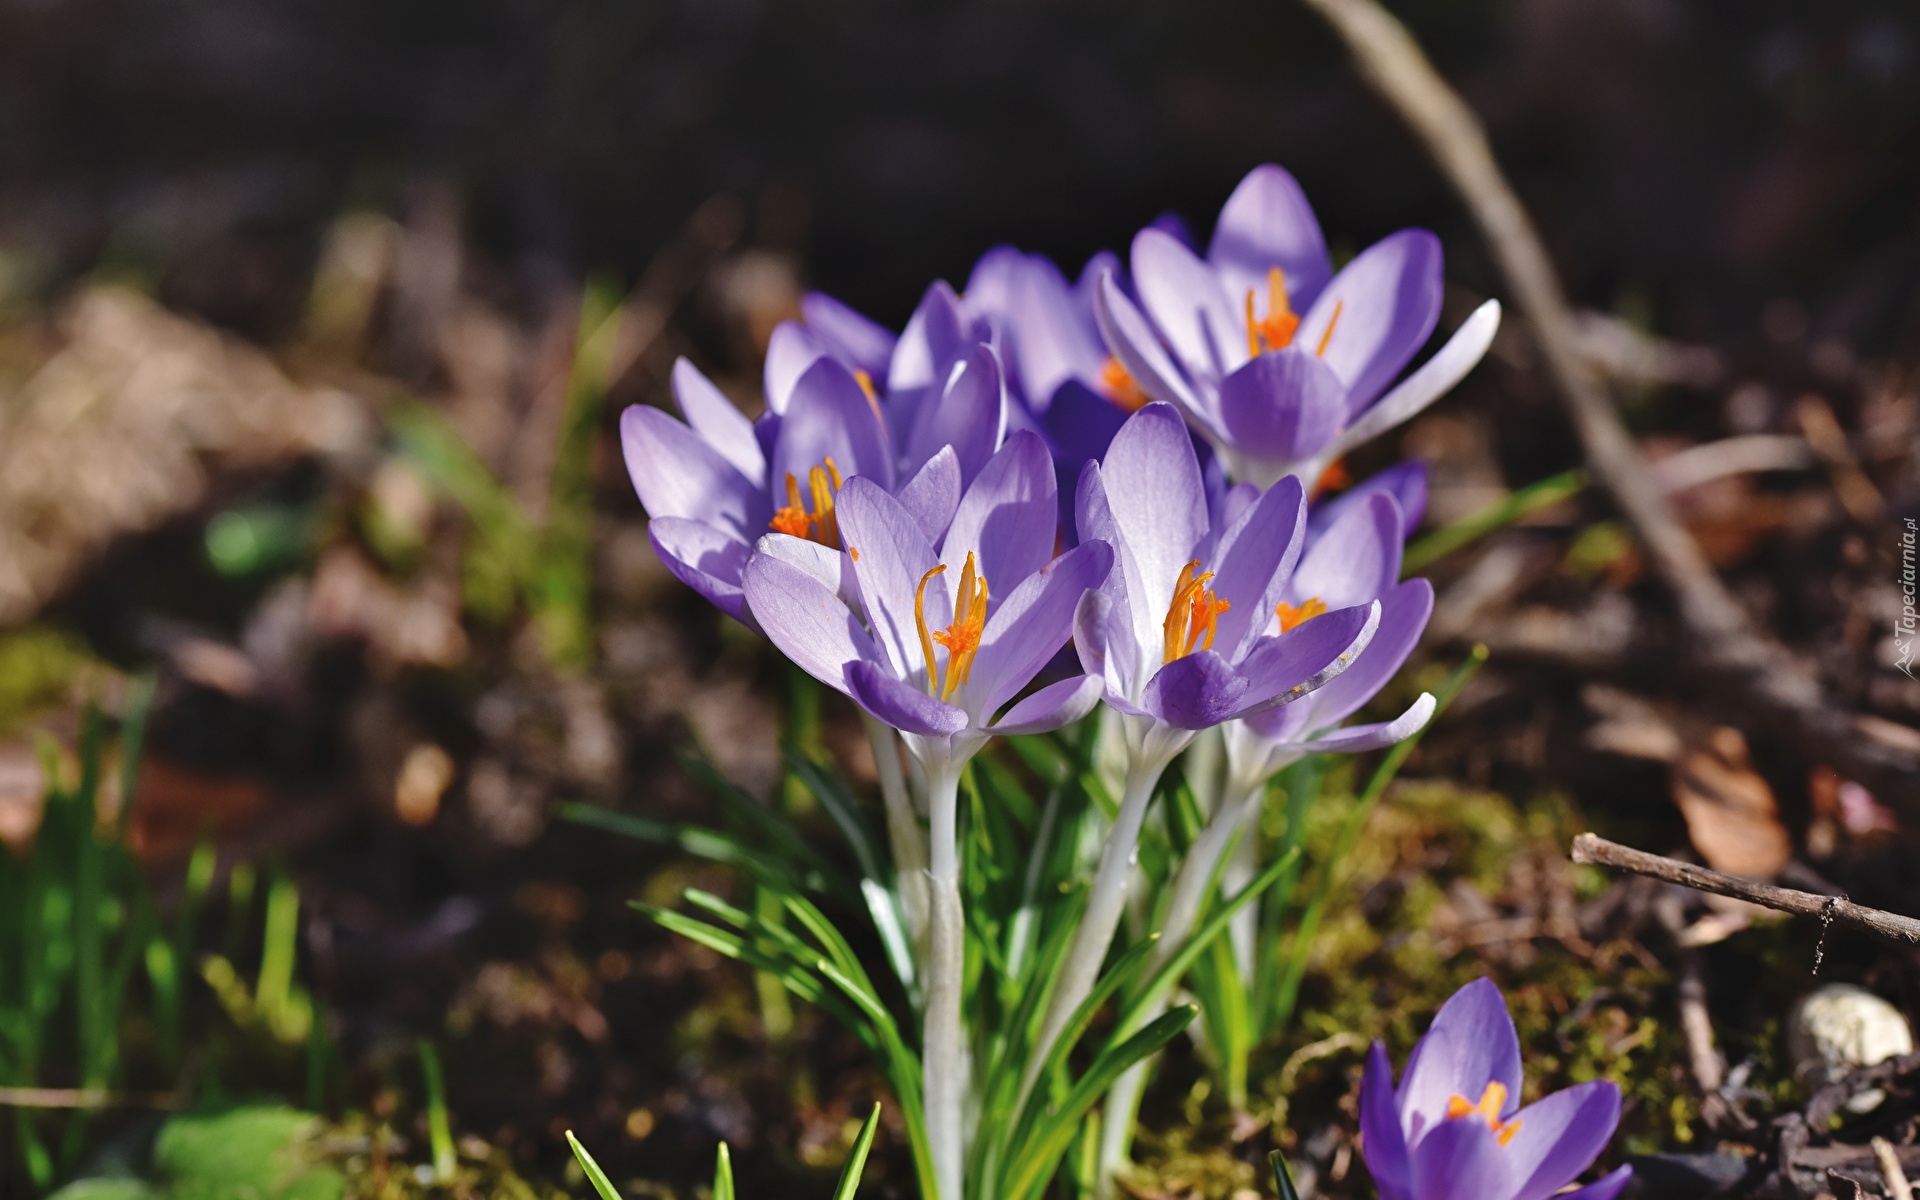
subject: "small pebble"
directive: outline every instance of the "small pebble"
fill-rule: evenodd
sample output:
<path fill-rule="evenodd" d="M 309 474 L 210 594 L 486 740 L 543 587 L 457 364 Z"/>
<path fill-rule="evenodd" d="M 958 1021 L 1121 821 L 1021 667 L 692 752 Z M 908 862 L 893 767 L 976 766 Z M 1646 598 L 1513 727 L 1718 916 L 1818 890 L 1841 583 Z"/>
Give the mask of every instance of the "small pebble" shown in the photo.
<path fill-rule="evenodd" d="M 1820 1088 L 1856 1069 L 1914 1052 L 1913 1036 L 1905 1017 L 1897 1008 L 1868 990 L 1849 984 L 1828 984 L 1807 995 L 1796 1005 L 1789 1022 L 1787 1043 L 1796 1078 L 1812 1088 Z M 1874 1088 L 1849 1098 L 1845 1108 L 1858 1114 L 1870 1111 L 1884 1100 L 1884 1093 Z"/>

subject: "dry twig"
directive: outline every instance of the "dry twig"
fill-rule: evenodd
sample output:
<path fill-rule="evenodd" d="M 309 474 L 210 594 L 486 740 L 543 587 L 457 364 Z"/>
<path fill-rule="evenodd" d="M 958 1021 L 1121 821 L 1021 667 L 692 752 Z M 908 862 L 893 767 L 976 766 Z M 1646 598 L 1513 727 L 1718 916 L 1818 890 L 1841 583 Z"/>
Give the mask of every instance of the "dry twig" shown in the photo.
<path fill-rule="evenodd" d="M 1539 235 L 1494 158 L 1483 127 L 1459 95 L 1442 79 L 1407 30 L 1375 0 L 1306 0 L 1345 40 L 1366 80 L 1412 128 L 1464 201 L 1484 235 L 1533 330 L 1552 378 L 1571 416 L 1595 476 L 1607 487 L 1645 545 L 1652 562 L 1673 592 L 1704 664 L 1728 678 L 1731 694 L 1748 697 L 1759 718 L 1793 740 L 1806 753 L 1920 814 L 1920 756 L 1862 738 L 1852 715 L 1823 694 L 1816 680 L 1775 643 L 1754 629 L 1745 611 L 1716 576 L 1635 447 L 1602 383 L 1581 351 L 1575 319 Z"/>
<path fill-rule="evenodd" d="M 1890 1200 L 1913 1200 L 1912 1188 L 1891 1144 L 1884 1137 L 1873 1137 L 1870 1144 L 1888 1190 Z"/>
<path fill-rule="evenodd" d="M 1843 898 L 1816 894 L 1727 875 L 1694 864 L 1638 850 L 1584 832 L 1575 838 L 1570 856 L 1575 863 L 1612 867 L 1698 890 L 1736 898 L 1783 912 L 1817 918 L 1827 923 L 1853 926 L 1910 945 L 1920 944 L 1920 920 L 1856 904 Z"/>

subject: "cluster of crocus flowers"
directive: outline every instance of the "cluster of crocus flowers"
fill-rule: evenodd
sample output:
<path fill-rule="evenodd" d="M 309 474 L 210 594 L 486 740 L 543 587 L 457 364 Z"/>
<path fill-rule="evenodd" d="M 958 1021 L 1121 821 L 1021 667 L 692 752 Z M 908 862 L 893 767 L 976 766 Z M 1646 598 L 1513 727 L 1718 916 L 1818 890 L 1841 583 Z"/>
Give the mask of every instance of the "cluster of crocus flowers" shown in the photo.
<path fill-rule="evenodd" d="M 1621 1113 L 1619 1088 L 1605 1080 L 1580 1084 L 1521 1107 L 1522 1073 L 1518 1035 L 1498 988 L 1484 977 L 1462 988 L 1446 1002 L 1414 1049 L 1397 1087 L 1384 1045 L 1374 1042 L 1363 1077 L 1360 1106 L 1363 1156 L 1382 1200 L 1613 1200 L 1629 1182 L 1632 1168 L 1624 1166 L 1573 1192 L 1562 1192 L 1594 1163 L 1611 1138 Z"/>
<path fill-rule="evenodd" d="M 1071 1014 L 1090 993 L 1122 915 L 1138 837 L 1159 776 L 1202 730 L 1222 729 L 1229 784 L 1176 872 L 1166 947 L 1184 938 L 1227 849 L 1281 765 L 1308 752 L 1369 750 L 1408 737 L 1432 715 L 1431 696 L 1380 724 L 1344 725 L 1385 685 L 1417 643 L 1433 604 L 1425 581 L 1399 581 L 1401 543 L 1425 499 L 1418 467 L 1386 471 L 1336 499 L 1315 501 L 1327 467 L 1341 454 L 1431 403 L 1480 359 L 1498 322 L 1497 304 L 1478 310 L 1430 361 L 1394 385 L 1439 320 L 1440 252 L 1433 236 L 1409 230 L 1372 247 L 1334 275 L 1313 213 L 1285 171 L 1259 167 L 1226 204 L 1205 259 L 1158 225 L 1135 238 L 1129 267 L 1102 253 L 1072 282 L 1048 260 L 1002 247 L 984 256 L 963 293 L 935 282 L 898 335 L 827 296 L 811 295 L 767 346 L 764 413 L 752 421 L 689 362 L 675 365 L 672 391 L 684 421 L 647 406 L 623 414 L 623 448 L 660 558 L 678 577 L 859 707 L 874 740 L 902 904 L 923 974 L 925 1114 L 941 1200 L 961 1200 L 968 1081 L 961 1006 L 964 932 L 957 845 L 959 772 L 992 736 L 1057 729 L 1106 704 L 1125 738 L 1126 784 L 1030 1057 L 1036 1071 Z M 912 800 L 898 748 L 913 758 Z"/>

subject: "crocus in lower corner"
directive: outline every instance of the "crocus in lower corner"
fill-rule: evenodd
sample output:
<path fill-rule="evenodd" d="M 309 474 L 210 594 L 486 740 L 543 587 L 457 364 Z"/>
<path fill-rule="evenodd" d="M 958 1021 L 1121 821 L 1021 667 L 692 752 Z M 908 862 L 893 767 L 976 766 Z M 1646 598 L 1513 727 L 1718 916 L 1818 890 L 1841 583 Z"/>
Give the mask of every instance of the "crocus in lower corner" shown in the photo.
<path fill-rule="evenodd" d="M 1622 1167 L 1564 1197 L 1560 1193 L 1594 1162 L 1611 1138 L 1619 1119 L 1621 1100 L 1618 1086 L 1604 1080 L 1580 1084 L 1519 1107 L 1522 1076 L 1518 1036 L 1497 985 L 1484 977 L 1461 988 L 1442 1007 L 1426 1035 L 1415 1045 L 1397 1089 L 1384 1045 L 1373 1043 L 1360 1093 L 1363 1154 L 1381 1200 L 1612 1200 L 1628 1183 L 1632 1168 Z"/>

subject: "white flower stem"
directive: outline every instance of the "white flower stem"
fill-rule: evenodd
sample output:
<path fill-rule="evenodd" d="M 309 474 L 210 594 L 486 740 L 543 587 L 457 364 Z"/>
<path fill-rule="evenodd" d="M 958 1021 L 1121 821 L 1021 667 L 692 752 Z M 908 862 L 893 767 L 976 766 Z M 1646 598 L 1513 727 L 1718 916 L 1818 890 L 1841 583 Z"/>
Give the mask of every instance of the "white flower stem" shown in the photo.
<path fill-rule="evenodd" d="M 893 859 L 903 918 L 921 971 L 927 967 L 928 884 L 926 874 L 928 866 L 927 836 L 920 825 L 909 795 L 901 758 L 899 733 L 863 710 L 860 715 L 872 750 L 883 799 L 890 851 Z"/>
<path fill-rule="evenodd" d="M 1170 753 L 1131 752 L 1124 789 L 1115 821 L 1102 850 L 1086 908 L 1063 962 L 1020 1088 L 1016 1109 L 1026 1101 L 1053 1047 L 1072 1015 L 1092 991 L 1124 911 L 1127 884 L 1137 852 L 1138 836 L 1155 786 L 1174 754 Z"/>
<path fill-rule="evenodd" d="M 1265 789 L 1263 782 L 1252 787 L 1229 785 L 1218 809 L 1182 859 L 1171 888 L 1168 908 L 1161 926 L 1161 938 L 1149 955 L 1148 974 L 1159 969 L 1179 950 L 1192 931 L 1210 883 L 1235 834 L 1257 810 Z M 1142 1096 L 1157 1055 L 1132 1065 L 1116 1080 L 1107 1094 L 1101 1131 L 1095 1193 L 1098 1200 L 1106 1200 L 1116 1193 L 1116 1175 L 1128 1156 Z M 1133 1023 L 1133 1029 L 1146 1025 L 1166 1011 L 1172 988 L 1150 998 Z"/>
<path fill-rule="evenodd" d="M 926 876 L 929 887 L 929 945 L 923 1037 L 924 1110 L 939 1196 L 928 1200 L 963 1200 L 964 1113 L 967 1067 L 961 1013 L 964 970 L 964 930 L 957 841 L 957 796 L 960 768 L 943 761 L 927 764 L 931 828 L 929 866 Z"/>

